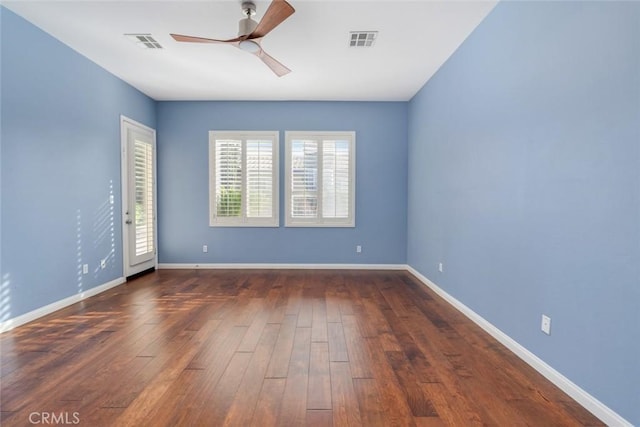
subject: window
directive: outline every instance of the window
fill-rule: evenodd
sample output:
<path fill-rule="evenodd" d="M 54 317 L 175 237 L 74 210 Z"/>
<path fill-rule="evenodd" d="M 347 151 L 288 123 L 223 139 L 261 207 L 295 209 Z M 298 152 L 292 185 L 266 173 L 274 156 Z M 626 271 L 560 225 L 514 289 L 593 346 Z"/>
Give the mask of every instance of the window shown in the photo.
<path fill-rule="evenodd" d="M 279 223 L 278 202 L 278 157 L 279 136 L 277 131 L 244 132 L 240 131 L 209 131 L 210 180 L 210 226 L 250 226 L 277 227 Z"/>
<path fill-rule="evenodd" d="M 286 132 L 286 226 L 301 227 L 355 227 L 355 132 Z"/>

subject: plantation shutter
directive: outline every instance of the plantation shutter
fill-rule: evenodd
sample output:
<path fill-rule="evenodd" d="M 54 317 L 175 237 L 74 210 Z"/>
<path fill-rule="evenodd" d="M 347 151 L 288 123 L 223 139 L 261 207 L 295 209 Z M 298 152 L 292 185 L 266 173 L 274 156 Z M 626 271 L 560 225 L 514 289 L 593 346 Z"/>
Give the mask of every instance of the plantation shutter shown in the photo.
<path fill-rule="evenodd" d="M 246 186 L 247 218 L 271 218 L 273 214 L 273 144 L 271 140 L 254 140 L 248 139 L 246 145 Z"/>
<path fill-rule="evenodd" d="M 318 142 L 311 140 L 294 140 L 291 146 L 291 216 L 294 218 L 316 218 L 318 215 Z"/>
<path fill-rule="evenodd" d="M 136 139 L 134 143 L 134 159 L 135 207 L 135 257 L 141 257 L 147 254 L 154 254 L 154 218 L 153 187 L 153 145 L 145 141 Z"/>
<path fill-rule="evenodd" d="M 209 131 L 209 157 L 210 165 L 209 174 L 210 184 L 209 188 L 210 226 L 231 227 L 277 227 L 279 223 L 279 195 L 278 191 L 279 133 L 275 131 Z"/>
<path fill-rule="evenodd" d="M 224 139 L 215 141 L 215 195 L 216 216 L 221 217 L 240 217 L 242 214 L 242 140 Z"/>
<path fill-rule="evenodd" d="M 349 172 L 350 153 L 348 141 L 323 141 L 322 149 L 323 153 L 322 170 L 322 213 L 324 218 L 348 218 L 349 214 L 349 202 L 350 198 L 349 191 L 350 170 Z"/>

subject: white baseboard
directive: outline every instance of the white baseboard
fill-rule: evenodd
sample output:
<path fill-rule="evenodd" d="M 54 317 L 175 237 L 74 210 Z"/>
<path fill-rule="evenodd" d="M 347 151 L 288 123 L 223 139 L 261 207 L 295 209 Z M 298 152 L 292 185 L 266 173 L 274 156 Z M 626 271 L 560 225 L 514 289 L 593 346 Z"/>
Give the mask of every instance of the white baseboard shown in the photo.
<path fill-rule="evenodd" d="M 108 290 L 125 282 L 126 281 L 124 277 L 120 277 L 118 278 L 106 283 L 71 296 L 47 305 L 32 311 L 0 323 L 0 333 L 7 331 L 30 322 L 80 301 Z"/>
<path fill-rule="evenodd" d="M 295 264 L 247 263 L 206 263 L 202 264 L 186 263 L 162 263 L 157 266 L 158 269 L 330 269 L 353 270 L 407 270 L 408 266 L 404 264 Z"/>
<path fill-rule="evenodd" d="M 622 427 L 634 427 L 631 423 L 574 383 L 549 365 L 471 309 L 439 287 L 412 267 L 407 265 L 407 270 L 432 290 L 514 353 L 550 381 L 609 426 Z"/>

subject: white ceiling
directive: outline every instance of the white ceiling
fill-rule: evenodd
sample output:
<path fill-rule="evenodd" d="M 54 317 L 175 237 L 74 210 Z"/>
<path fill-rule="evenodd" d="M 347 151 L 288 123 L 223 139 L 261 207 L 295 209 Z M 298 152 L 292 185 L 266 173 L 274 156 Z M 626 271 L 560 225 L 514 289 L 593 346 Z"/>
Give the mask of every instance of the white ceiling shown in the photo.
<path fill-rule="evenodd" d="M 497 1 L 418 0 L 406 1 L 347 0 L 341 1 L 288 0 L 297 11 L 263 39 L 264 50 L 294 71 L 279 79 L 257 57 L 230 46 L 207 44 L 177 43 L 168 33 L 186 34 L 202 37 L 224 39 L 236 37 L 239 18 L 243 18 L 239 0 L 191 1 L 97 1 L 87 0 L 65 1 L 23 1 L 1 1 L 5 6 L 149 96 L 157 100 L 331 100 L 402 101 L 410 99 L 438 69 L 493 8 Z M 349 31 L 379 31 L 374 48 L 348 48 Z M 164 48 L 160 50 L 142 50 L 125 37 L 124 33 L 150 33 Z M 258 0 L 255 19 L 259 21 L 270 2 Z"/>

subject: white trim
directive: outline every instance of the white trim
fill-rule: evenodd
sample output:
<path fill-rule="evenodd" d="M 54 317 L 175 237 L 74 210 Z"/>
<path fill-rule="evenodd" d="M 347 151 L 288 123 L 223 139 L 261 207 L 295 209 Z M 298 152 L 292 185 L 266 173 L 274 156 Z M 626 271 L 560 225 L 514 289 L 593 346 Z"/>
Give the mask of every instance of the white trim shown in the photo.
<path fill-rule="evenodd" d="M 584 390 L 506 334 L 461 302 L 438 286 L 411 266 L 407 266 L 407 270 L 417 278 L 425 285 L 444 299 L 455 308 L 479 326 L 515 354 L 593 414 L 606 424 L 610 426 L 625 427 L 634 427 L 631 423 Z"/>
<path fill-rule="evenodd" d="M 311 269 L 324 270 L 328 269 L 345 270 L 407 270 L 408 266 L 404 264 L 300 264 L 296 263 L 286 264 L 256 263 L 204 263 L 200 264 L 190 263 L 162 263 L 158 265 L 158 269 Z"/>
<path fill-rule="evenodd" d="M 109 282 L 87 290 L 39 308 L 32 311 L 0 323 L 0 333 L 5 332 L 17 327 L 33 321 L 78 302 L 106 291 L 114 287 L 126 282 L 125 277 L 120 277 Z"/>

